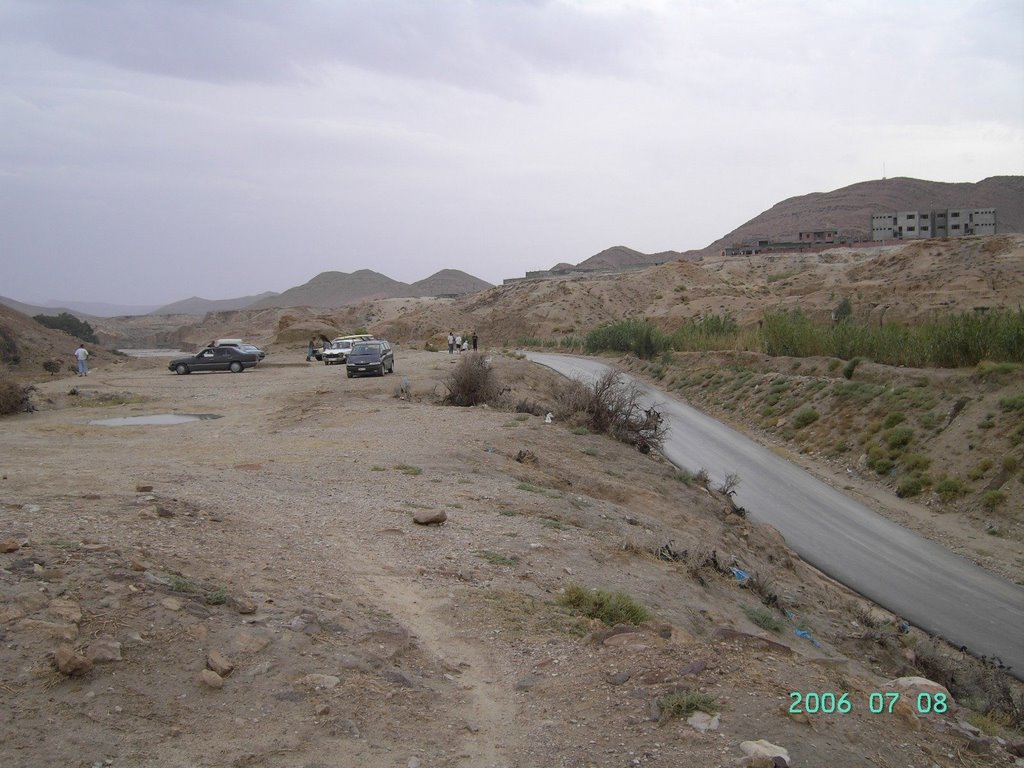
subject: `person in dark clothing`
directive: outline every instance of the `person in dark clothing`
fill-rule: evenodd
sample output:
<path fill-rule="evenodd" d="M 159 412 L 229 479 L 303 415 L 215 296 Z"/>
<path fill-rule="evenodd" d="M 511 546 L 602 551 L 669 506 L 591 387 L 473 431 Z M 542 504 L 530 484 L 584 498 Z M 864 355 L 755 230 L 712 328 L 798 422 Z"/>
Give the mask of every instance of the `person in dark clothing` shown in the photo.
<path fill-rule="evenodd" d="M 474 352 L 478 350 L 478 334 L 474 331 L 471 338 L 472 344 L 472 348 Z"/>

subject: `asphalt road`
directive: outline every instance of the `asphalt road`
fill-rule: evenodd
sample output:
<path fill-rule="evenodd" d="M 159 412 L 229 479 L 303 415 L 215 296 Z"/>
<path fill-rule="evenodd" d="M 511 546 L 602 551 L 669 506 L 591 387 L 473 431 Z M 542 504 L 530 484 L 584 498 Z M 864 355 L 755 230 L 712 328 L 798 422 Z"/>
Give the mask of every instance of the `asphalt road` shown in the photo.
<path fill-rule="evenodd" d="M 789 545 L 807 562 L 915 625 L 973 653 L 999 657 L 1018 679 L 1024 679 L 1024 588 L 984 571 L 970 562 L 892 522 L 812 476 L 804 470 L 716 420 L 651 387 L 635 381 L 646 399 L 645 406 L 656 404 L 669 428 L 663 454 L 678 466 L 694 471 L 704 467 L 717 485 L 727 474 L 736 473 L 742 479 L 734 497 L 752 520 L 771 524 L 784 535 Z M 567 376 L 590 380 L 609 367 L 592 359 L 530 352 L 527 358 Z"/>

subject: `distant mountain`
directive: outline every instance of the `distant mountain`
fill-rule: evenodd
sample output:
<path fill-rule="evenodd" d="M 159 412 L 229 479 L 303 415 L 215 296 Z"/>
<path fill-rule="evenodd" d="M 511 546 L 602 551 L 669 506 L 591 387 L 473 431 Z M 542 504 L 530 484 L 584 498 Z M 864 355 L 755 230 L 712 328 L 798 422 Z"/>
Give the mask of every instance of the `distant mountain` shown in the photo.
<path fill-rule="evenodd" d="M 587 271 L 594 271 L 615 270 L 656 264 L 677 259 L 681 255 L 677 252 L 669 251 L 652 254 L 646 254 L 621 245 L 606 249 L 576 265 L 576 270 Z"/>
<path fill-rule="evenodd" d="M 215 311 L 227 311 L 246 308 L 255 303 L 279 295 L 274 292 L 265 292 L 260 294 L 229 299 L 215 300 L 210 300 L 199 297 L 193 297 L 159 307 L 147 314 L 164 315 L 179 314 L 200 315 Z"/>
<path fill-rule="evenodd" d="M 335 308 L 366 300 L 415 296 L 416 292 L 411 286 L 370 270 L 364 269 L 351 273 L 332 271 L 320 273 L 304 284 L 289 289 L 275 296 L 258 301 L 250 305 L 249 309 L 302 306 L 329 308 Z"/>
<path fill-rule="evenodd" d="M 50 300 L 44 305 L 50 310 L 45 314 L 57 314 L 69 308 L 72 314 L 83 314 L 96 317 L 110 317 L 144 315 L 153 311 L 155 305 L 133 305 L 98 302 L 88 302 L 76 300 Z"/>
<path fill-rule="evenodd" d="M 38 305 L 30 305 L 5 296 L 0 296 L 0 304 L 6 306 L 30 317 L 40 314 L 53 315 L 58 315 L 62 312 L 68 312 L 72 314 L 77 314 L 65 307 L 50 307 Z"/>
<path fill-rule="evenodd" d="M 723 248 L 760 239 L 795 241 L 800 231 L 835 229 L 840 233 L 859 239 L 871 239 L 871 214 L 887 211 L 924 210 L 989 206 L 996 208 L 998 233 L 1024 233 L 1024 176 L 997 176 L 975 183 L 946 183 L 907 178 L 896 178 L 863 182 L 825 193 L 813 193 L 784 200 L 703 249 L 703 253 L 716 253 Z"/>
<path fill-rule="evenodd" d="M 424 279 L 412 283 L 411 287 L 417 296 L 430 296 L 461 295 L 475 293 L 493 287 L 490 283 L 459 270 L 449 269 L 444 269 Z"/>

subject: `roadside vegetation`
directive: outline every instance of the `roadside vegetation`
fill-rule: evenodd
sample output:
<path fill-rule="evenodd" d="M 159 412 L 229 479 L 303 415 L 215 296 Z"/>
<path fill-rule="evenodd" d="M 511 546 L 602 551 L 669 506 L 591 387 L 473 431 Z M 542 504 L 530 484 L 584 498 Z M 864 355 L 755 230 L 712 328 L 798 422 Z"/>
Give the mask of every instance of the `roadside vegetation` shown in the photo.
<path fill-rule="evenodd" d="M 855 321 L 849 303 L 846 299 L 834 311 L 835 320 L 818 320 L 800 310 L 765 313 L 757 327 L 741 328 L 730 314 L 711 314 L 689 321 L 668 332 L 645 319 L 626 319 L 594 329 L 582 338 L 574 335 L 547 339 L 532 337 L 518 340 L 525 346 L 582 350 L 592 354 L 606 352 L 631 353 L 643 359 L 650 359 L 669 351 L 759 351 L 772 356 L 810 357 L 823 356 L 852 361 L 862 357 L 881 364 L 915 367 L 972 367 L 984 361 L 994 364 L 1024 364 L 1024 311 L 998 311 L 985 314 L 973 313 L 953 314 L 916 325 L 888 323 L 878 327 Z"/>
<path fill-rule="evenodd" d="M 89 322 L 83 321 L 67 312 L 63 312 L 58 315 L 50 316 L 41 314 L 33 317 L 35 321 L 48 328 L 56 330 L 61 330 L 84 341 L 95 344 L 99 342 Z"/>
<path fill-rule="evenodd" d="M 17 382 L 4 370 L 0 369 L 0 416 L 29 411 L 33 410 L 31 398 L 34 387 Z"/>

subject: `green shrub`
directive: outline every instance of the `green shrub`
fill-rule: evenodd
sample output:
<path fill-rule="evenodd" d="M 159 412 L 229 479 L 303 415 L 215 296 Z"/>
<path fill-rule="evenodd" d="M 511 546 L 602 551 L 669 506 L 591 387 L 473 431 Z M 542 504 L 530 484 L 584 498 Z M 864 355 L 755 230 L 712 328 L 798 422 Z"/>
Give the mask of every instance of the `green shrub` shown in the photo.
<path fill-rule="evenodd" d="M 816 410 L 808 408 L 800 411 L 794 419 L 794 425 L 796 429 L 802 429 L 817 421 L 820 417 L 819 413 Z"/>
<path fill-rule="evenodd" d="M 700 710 L 709 714 L 717 713 L 719 709 L 714 697 L 708 694 L 697 691 L 680 691 L 658 698 L 656 702 L 661 714 L 659 718 L 663 721 L 672 718 L 685 718 Z"/>
<path fill-rule="evenodd" d="M 902 498 L 906 498 L 918 496 L 923 491 L 923 485 L 920 477 L 916 475 L 902 478 L 897 489 L 897 495 Z"/>
<path fill-rule="evenodd" d="M 904 422 L 906 417 L 903 413 L 897 413 L 890 413 L 883 421 L 883 428 L 890 429 Z"/>
<path fill-rule="evenodd" d="M 888 430 L 883 434 L 883 438 L 888 446 L 893 449 L 898 449 L 907 446 L 913 438 L 914 433 L 910 427 L 899 426 Z"/>
<path fill-rule="evenodd" d="M 579 584 L 570 584 L 558 601 L 561 605 L 578 614 L 597 619 L 610 626 L 618 624 L 629 624 L 638 625 L 648 620 L 651 615 L 648 609 L 623 592 L 609 592 L 602 590 L 591 590 Z"/>
<path fill-rule="evenodd" d="M 936 486 L 935 491 L 944 502 L 952 501 L 967 493 L 967 489 L 964 483 L 957 478 L 943 477 Z"/>
<path fill-rule="evenodd" d="M 844 378 L 848 380 L 852 379 L 854 373 L 857 367 L 862 360 L 858 357 L 853 357 L 844 367 L 842 373 Z"/>
<path fill-rule="evenodd" d="M 31 395 L 34 391 L 34 387 L 18 383 L 5 371 L 0 368 L 0 415 L 6 415 L 32 411 Z"/>
<path fill-rule="evenodd" d="M 968 478 L 972 481 L 977 481 L 987 473 L 993 467 L 993 461 L 989 458 L 985 458 L 976 465 L 968 474 Z"/>
<path fill-rule="evenodd" d="M 778 634 L 785 628 L 784 622 L 776 616 L 769 610 L 763 607 L 752 607 L 746 606 L 742 609 L 750 621 L 756 625 L 762 628 Z"/>
<path fill-rule="evenodd" d="M 1016 396 L 1003 398 L 1000 401 L 1000 407 L 1005 411 L 1019 411 L 1024 410 L 1024 395 L 1020 395 Z"/>
<path fill-rule="evenodd" d="M 446 404 L 465 407 L 479 405 L 492 402 L 498 398 L 500 390 L 494 370 L 486 356 L 477 353 L 463 354 L 457 365 L 444 382 L 447 393 L 443 400 Z"/>
<path fill-rule="evenodd" d="M 901 460 L 901 464 L 906 471 L 910 472 L 925 471 L 930 465 L 930 459 L 920 454 L 914 453 L 908 453 L 903 456 Z"/>
<path fill-rule="evenodd" d="M 632 352 L 642 359 L 650 359 L 668 348 L 668 341 L 664 333 L 645 320 L 628 319 L 605 325 L 590 332 L 584 339 L 584 348 L 590 353 L 609 351 L 624 353 Z"/>
<path fill-rule="evenodd" d="M 994 510 L 1005 502 L 1007 498 L 1007 494 L 1004 492 L 996 490 L 985 492 L 981 498 L 981 502 L 984 507 L 989 510 Z"/>

